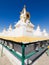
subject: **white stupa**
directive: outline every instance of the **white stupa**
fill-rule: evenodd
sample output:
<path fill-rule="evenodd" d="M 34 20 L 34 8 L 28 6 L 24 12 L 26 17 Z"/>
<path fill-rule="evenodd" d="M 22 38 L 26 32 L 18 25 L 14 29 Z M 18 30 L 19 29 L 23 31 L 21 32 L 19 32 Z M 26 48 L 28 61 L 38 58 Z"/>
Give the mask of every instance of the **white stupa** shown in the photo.
<path fill-rule="evenodd" d="M 47 34 L 46 29 L 44 29 L 42 33 L 44 37 L 45 36 L 48 36 L 48 32 Z"/>
<path fill-rule="evenodd" d="M 15 28 L 12 33 L 15 33 L 12 35 L 17 37 L 18 35 L 18 37 L 23 36 L 33 36 L 33 30 L 34 26 L 30 21 L 30 16 L 29 12 L 26 11 L 26 8 L 25 5 L 20 15 L 20 20 L 15 24 Z"/>
<path fill-rule="evenodd" d="M 39 25 L 38 25 L 36 30 L 34 31 L 33 35 L 36 36 L 42 36 L 42 33 Z"/>
<path fill-rule="evenodd" d="M 42 35 L 47 36 L 48 36 L 48 35 L 45 29 L 44 29 L 42 33 L 39 25 L 38 25 L 36 30 L 34 30 L 34 25 L 31 23 L 30 18 L 30 13 L 26 11 L 26 7 L 24 5 L 24 9 L 23 7 L 21 14 L 20 15 L 20 20 L 18 20 L 18 22 L 14 25 L 14 29 L 12 29 L 12 25 L 9 26 L 8 30 L 5 29 L 5 27 L 2 33 L 0 33 L 0 36 L 4 36 L 17 37 L 30 36 L 30 37 L 39 36 L 44 36 Z"/>

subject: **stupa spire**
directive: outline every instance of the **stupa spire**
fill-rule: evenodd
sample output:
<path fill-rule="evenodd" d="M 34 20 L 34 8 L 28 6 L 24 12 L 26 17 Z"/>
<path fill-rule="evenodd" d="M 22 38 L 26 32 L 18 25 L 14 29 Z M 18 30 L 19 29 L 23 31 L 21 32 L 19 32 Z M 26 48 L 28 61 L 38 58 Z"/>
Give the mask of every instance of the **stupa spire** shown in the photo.
<path fill-rule="evenodd" d="M 12 26 L 11 23 L 8 30 L 11 31 L 12 30 Z"/>
<path fill-rule="evenodd" d="M 26 6 L 24 4 L 23 13 L 26 14 Z"/>
<path fill-rule="evenodd" d="M 6 27 L 4 27 L 3 32 L 6 32 Z"/>
<path fill-rule="evenodd" d="M 21 13 L 20 16 L 20 20 L 23 20 L 21 21 L 26 22 L 26 20 L 30 18 L 30 16 L 29 12 L 26 11 L 26 6 L 24 4 L 24 8 L 23 8 Z"/>
<path fill-rule="evenodd" d="M 45 28 L 43 31 L 43 34 L 44 36 L 48 36 L 48 34 Z"/>
<path fill-rule="evenodd" d="M 46 33 L 46 29 L 44 29 L 43 32 Z"/>
<path fill-rule="evenodd" d="M 37 29 L 39 32 L 40 30 L 40 26 L 38 24 Z"/>
<path fill-rule="evenodd" d="M 26 14 L 26 6 L 24 4 L 24 8 L 22 10 L 21 14 Z"/>

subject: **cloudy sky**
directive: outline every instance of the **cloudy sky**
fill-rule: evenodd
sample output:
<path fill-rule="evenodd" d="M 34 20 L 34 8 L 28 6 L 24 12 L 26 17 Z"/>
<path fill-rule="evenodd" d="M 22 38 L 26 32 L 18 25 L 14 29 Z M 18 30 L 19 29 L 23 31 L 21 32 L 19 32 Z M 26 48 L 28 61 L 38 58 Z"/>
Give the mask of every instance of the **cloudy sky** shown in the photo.
<path fill-rule="evenodd" d="M 49 31 L 49 0 L 0 0 L 0 31 L 2 31 L 5 26 L 7 29 L 10 24 L 14 25 L 16 21 L 17 22 L 19 19 L 20 13 L 24 6 L 25 4 L 26 6 L 26 8 L 29 13 L 30 11 L 30 18 L 31 22 L 35 25 L 35 30 L 38 24 L 39 25 L 40 25 L 42 31 L 45 27 L 46 28 L 48 33 Z"/>

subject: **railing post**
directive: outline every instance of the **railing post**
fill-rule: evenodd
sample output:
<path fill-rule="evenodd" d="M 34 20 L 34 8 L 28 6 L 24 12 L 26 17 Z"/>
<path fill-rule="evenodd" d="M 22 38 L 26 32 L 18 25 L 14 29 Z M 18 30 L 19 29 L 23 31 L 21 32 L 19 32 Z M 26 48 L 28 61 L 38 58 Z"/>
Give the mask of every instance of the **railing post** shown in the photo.
<path fill-rule="evenodd" d="M 2 42 L 2 46 L 1 53 L 1 58 L 3 55 L 3 46 L 4 42 Z"/>
<path fill-rule="evenodd" d="M 24 65 L 25 55 L 25 46 L 26 45 L 22 44 L 22 65 Z"/>

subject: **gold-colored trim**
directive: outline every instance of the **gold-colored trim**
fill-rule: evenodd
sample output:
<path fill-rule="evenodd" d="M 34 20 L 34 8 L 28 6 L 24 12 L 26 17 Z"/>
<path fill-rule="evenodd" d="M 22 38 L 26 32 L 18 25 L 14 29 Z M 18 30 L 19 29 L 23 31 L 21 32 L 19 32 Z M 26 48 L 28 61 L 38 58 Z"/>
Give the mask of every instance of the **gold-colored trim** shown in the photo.
<path fill-rule="evenodd" d="M 49 38 L 49 37 L 30 37 L 26 36 L 16 37 L 12 37 L 8 36 L 10 37 L 4 36 L 0 36 L 0 38 L 8 40 L 11 40 L 17 42 L 33 42 L 37 41 L 48 40 Z"/>

